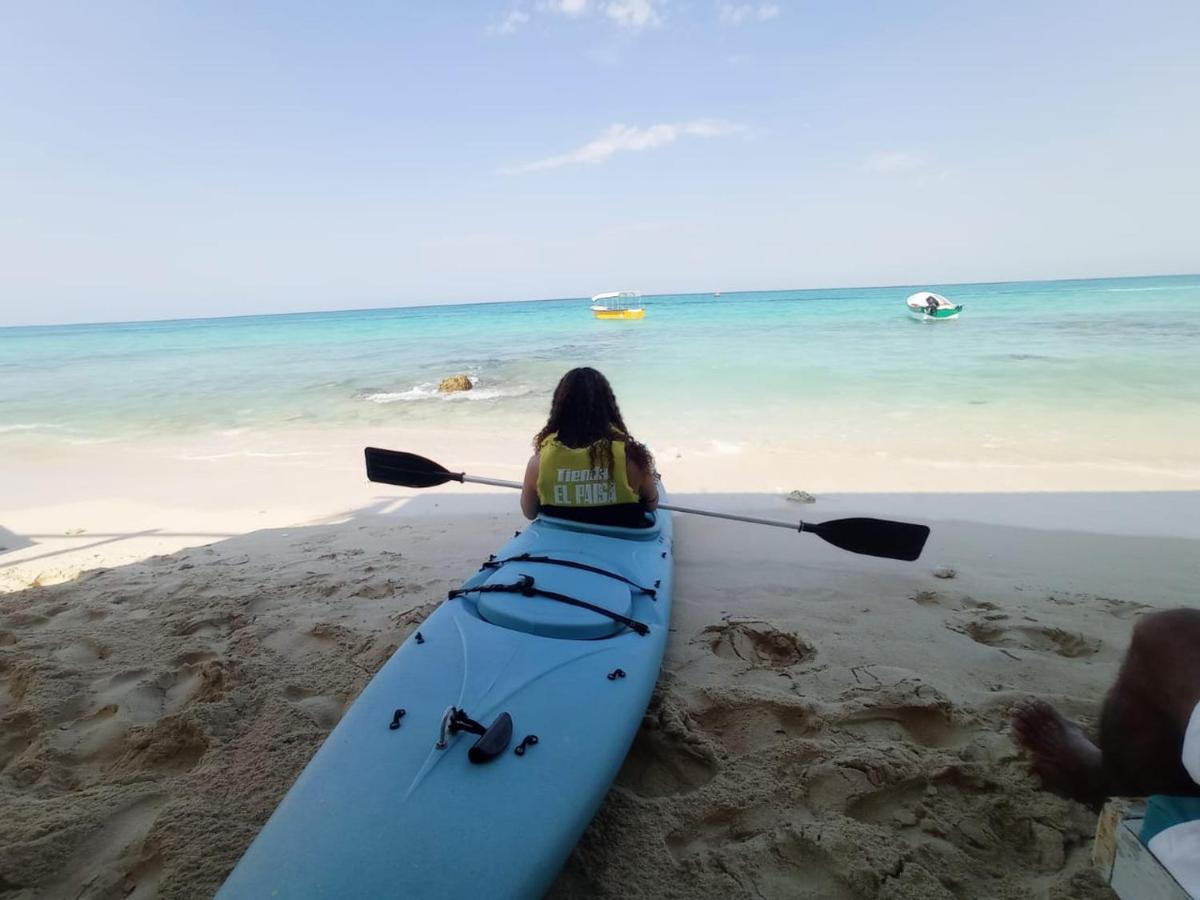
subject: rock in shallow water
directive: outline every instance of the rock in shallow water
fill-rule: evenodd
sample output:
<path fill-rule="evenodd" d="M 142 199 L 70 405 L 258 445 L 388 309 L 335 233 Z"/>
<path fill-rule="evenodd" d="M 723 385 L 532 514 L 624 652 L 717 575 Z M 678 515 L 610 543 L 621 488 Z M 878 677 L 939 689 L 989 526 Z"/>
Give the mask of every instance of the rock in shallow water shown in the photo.
<path fill-rule="evenodd" d="M 473 385 L 469 377 L 464 374 L 456 374 L 442 379 L 438 386 L 438 392 L 453 392 L 471 390 Z"/>

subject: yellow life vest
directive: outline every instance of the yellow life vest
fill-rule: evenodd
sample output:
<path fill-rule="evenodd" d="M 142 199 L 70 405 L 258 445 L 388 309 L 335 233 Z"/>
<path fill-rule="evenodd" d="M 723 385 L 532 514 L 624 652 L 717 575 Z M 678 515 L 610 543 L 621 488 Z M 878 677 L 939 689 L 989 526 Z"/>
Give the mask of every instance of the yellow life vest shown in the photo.
<path fill-rule="evenodd" d="M 570 448 L 557 441 L 557 434 L 550 434 L 543 442 L 539 451 L 538 497 L 541 504 L 562 507 L 585 507 L 606 506 L 640 502 L 639 496 L 629 484 L 626 463 L 626 443 L 621 440 L 611 440 L 613 471 L 603 466 L 593 466 L 587 448 Z"/>

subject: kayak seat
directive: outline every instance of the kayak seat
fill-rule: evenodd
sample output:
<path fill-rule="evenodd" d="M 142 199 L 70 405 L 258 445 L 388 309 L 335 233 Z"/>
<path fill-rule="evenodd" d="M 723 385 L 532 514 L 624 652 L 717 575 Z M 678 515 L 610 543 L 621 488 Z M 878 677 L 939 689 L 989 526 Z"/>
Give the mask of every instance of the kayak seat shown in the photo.
<path fill-rule="evenodd" d="M 626 626 L 603 613 L 574 606 L 542 596 L 525 596 L 518 592 L 465 592 L 464 597 L 475 598 L 478 615 L 487 622 L 517 631 L 553 638 L 577 640 L 591 640 L 609 637 L 623 630 Z M 632 616 L 633 603 L 630 586 L 602 575 L 545 564 L 522 562 L 502 565 L 490 574 L 484 585 L 516 584 L 523 576 L 531 576 L 538 588 L 580 600 L 625 617 Z"/>

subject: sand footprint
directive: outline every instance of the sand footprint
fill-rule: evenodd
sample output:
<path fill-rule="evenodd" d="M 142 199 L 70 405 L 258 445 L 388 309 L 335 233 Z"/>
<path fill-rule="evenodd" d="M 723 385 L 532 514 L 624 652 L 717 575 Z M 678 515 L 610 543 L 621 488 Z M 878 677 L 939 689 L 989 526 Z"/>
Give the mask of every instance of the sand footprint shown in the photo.
<path fill-rule="evenodd" d="M 40 886 L 39 891 L 45 896 L 77 897 L 84 896 L 125 896 L 128 892 L 122 888 L 117 894 L 118 884 L 99 884 L 96 879 L 104 878 L 106 873 L 97 873 L 96 860 L 119 861 L 138 855 L 144 840 L 167 799 L 164 795 L 150 794 L 139 798 L 114 811 L 99 828 L 94 831 L 79 844 L 69 859 L 59 866 L 60 873 L 55 879 Z M 108 868 L 119 870 L 119 865 Z"/>
<path fill-rule="evenodd" d="M 882 705 L 867 708 L 841 719 L 838 724 L 842 729 L 871 740 L 901 740 L 921 746 L 932 748 L 951 748 L 960 746 L 970 739 L 970 731 L 956 726 L 949 712 L 938 708 L 907 705 L 893 706 Z"/>
<path fill-rule="evenodd" d="M 764 747 L 775 746 L 786 739 L 810 736 L 823 730 L 824 722 L 816 707 L 798 700 L 784 700 L 777 697 L 758 695 L 724 693 L 710 696 L 713 703 L 695 715 L 696 721 L 727 750 L 737 756 L 747 755 Z"/>
<path fill-rule="evenodd" d="M 700 639 L 705 642 L 713 653 L 722 658 L 744 662 L 755 668 L 786 668 L 811 659 L 816 653 L 816 649 L 806 638 L 795 632 L 784 631 L 763 620 L 739 620 L 730 619 L 718 625 L 708 626 L 701 632 Z"/>
<path fill-rule="evenodd" d="M 111 765 L 110 770 L 115 773 L 130 773 L 153 772 L 165 774 L 182 774 L 196 767 L 208 748 L 208 738 L 200 724 L 185 715 L 172 715 L 161 718 L 153 726 L 140 726 L 130 730 L 126 737 L 124 753 Z"/>
<path fill-rule="evenodd" d="M 126 670 L 93 683 L 95 698 L 102 706 L 111 705 L 115 707 L 126 724 L 141 725 L 152 723 L 164 715 L 175 713 L 195 701 L 211 701 L 223 695 L 227 686 L 227 674 L 225 668 L 213 654 L 203 651 L 182 654 L 175 659 L 176 668 L 152 676 L 150 670 L 142 669 Z"/>
<path fill-rule="evenodd" d="M 1125 620 L 1131 619 L 1139 616 L 1153 608 L 1143 603 L 1103 597 L 1096 597 L 1098 601 L 1104 604 L 1105 611 L 1114 617 Z"/>
<path fill-rule="evenodd" d="M 663 797 L 690 793 L 711 781 L 719 771 L 719 766 L 711 749 L 696 746 L 682 741 L 677 737 L 657 730 L 643 728 L 638 734 L 616 779 L 616 783 L 643 797 Z"/>
<path fill-rule="evenodd" d="M 684 704 L 671 695 L 669 689 L 660 689 L 655 694 L 635 740 L 616 779 L 616 783 L 643 797 L 656 797 L 687 794 L 710 782 L 719 773 L 720 765 L 711 743 L 700 729 Z"/>
<path fill-rule="evenodd" d="M 930 590 L 919 590 L 910 595 L 909 599 L 921 606 L 935 606 L 958 610 L 978 610 L 984 613 L 997 611 L 1000 607 L 991 601 L 983 600 L 977 600 L 965 594 L 956 601 L 941 592 Z"/>
<path fill-rule="evenodd" d="M 36 613 L 24 611 L 10 614 L 4 617 L 3 622 L 6 627 L 10 628 L 21 629 L 41 626 L 45 624 L 49 621 L 49 617 Z"/>
<path fill-rule="evenodd" d="M 265 646 L 272 650 L 287 656 L 301 656 L 330 650 L 353 639 L 354 635 L 348 628 L 328 623 L 319 623 L 304 631 L 283 628 L 267 635 L 263 642 Z"/>
<path fill-rule="evenodd" d="M 379 581 L 369 578 L 364 583 L 353 591 L 349 596 L 370 599 L 385 599 L 393 596 L 397 593 L 403 591 L 403 587 L 388 579 Z"/>
<path fill-rule="evenodd" d="M 846 805 L 845 814 L 851 818 L 870 824 L 882 825 L 893 828 L 914 826 L 919 820 L 920 802 L 926 795 L 931 785 L 931 780 L 925 777 L 916 777 L 901 780 L 876 790 L 857 796 Z"/>
<path fill-rule="evenodd" d="M 54 651 L 53 655 L 63 662 L 75 665 L 85 665 L 106 659 L 111 654 L 111 649 L 106 645 L 90 637 L 85 637 Z"/>
<path fill-rule="evenodd" d="M 175 629 L 174 634 L 178 636 L 187 636 L 206 637 L 223 636 L 229 632 L 233 616 L 226 614 L 194 619 Z"/>
<path fill-rule="evenodd" d="M 779 811 L 768 802 L 740 807 L 718 807 L 685 826 L 667 834 L 665 838 L 668 850 L 678 863 L 691 857 L 711 851 L 723 852 L 732 844 L 744 843 L 777 828 L 779 824 Z M 812 815 L 805 815 L 810 821 Z"/>
<path fill-rule="evenodd" d="M 4 771 L 12 762 L 20 757 L 33 744 L 39 733 L 41 724 L 37 717 L 28 711 L 22 710 L 0 718 L 0 772 Z"/>
<path fill-rule="evenodd" d="M 1078 632 L 1042 625 L 1012 625 L 1005 617 L 968 621 L 961 626 L 949 625 L 951 629 L 965 634 L 978 643 L 998 648 L 1014 648 L 1051 653 L 1067 658 L 1076 658 L 1094 655 L 1101 648 L 1101 641 Z"/>
<path fill-rule="evenodd" d="M 331 729 L 338 723 L 344 711 L 346 704 L 335 697 L 321 694 L 293 685 L 286 688 L 284 692 L 286 699 L 295 704 L 319 726 L 324 728 Z"/>
<path fill-rule="evenodd" d="M 785 865 L 765 868 L 755 873 L 755 887 L 759 896 L 795 898 L 799 900 L 858 900 L 864 895 L 848 886 L 846 875 L 827 850 L 822 849 L 819 832 L 813 837 L 808 834 L 808 829 L 788 828 L 773 837 L 773 855 Z M 795 889 L 798 883 L 803 885 L 799 892 Z"/>
<path fill-rule="evenodd" d="M 928 748 L 956 748 L 966 743 L 974 732 L 956 721 L 955 708 L 950 700 L 930 685 L 917 681 L 905 680 L 895 684 L 857 690 L 851 699 L 840 705 L 840 711 L 829 716 L 839 729 L 869 740 L 898 740 Z"/>
<path fill-rule="evenodd" d="M 910 595 L 909 599 L 915 603 L 922 606 L 944 606 L 949 605 L 948 599 L 938 592 L 931 590 L 919 590 Z"/>
<path fill-rule="evenodd" d="M 667 838 L 668 849 L 677 862 L 689 865 L 714 865 L 731 884 L 721 895 L 732 897 L 783 898 L 790 900 L 861 900 L 865 895 L 851 887 L 848 875 L 822 843 L 820 830 L 808 819 L 781 825 L 777 820 L 757 827 L 749 811 L 717 810 L 694 826 L 677 831 Z"/>
<path fill-rule="evenodd" d="M 21 704 L 24 698 L 35 679 L 35 669 L 29 664 L 13 664 L 0 658 L 0 721 L 6 713 L 16 710 Z"/>

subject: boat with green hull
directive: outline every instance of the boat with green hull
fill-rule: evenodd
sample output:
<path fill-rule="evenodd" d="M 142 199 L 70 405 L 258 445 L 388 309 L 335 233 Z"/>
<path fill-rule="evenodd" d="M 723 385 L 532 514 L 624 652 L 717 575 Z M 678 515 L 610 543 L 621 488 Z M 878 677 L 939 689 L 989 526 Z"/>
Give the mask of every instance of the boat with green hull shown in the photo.
<path fill-rule="evenodd" d="M 963 308 L 962 304 L 954 304 L 942 295 L 926 291 L 922 291 L 911 295 L 906 299 L 906 305 L 910 313 L 914 318 L 926 321 L 936 321 L 953 319 L 959 315 Z"/>

